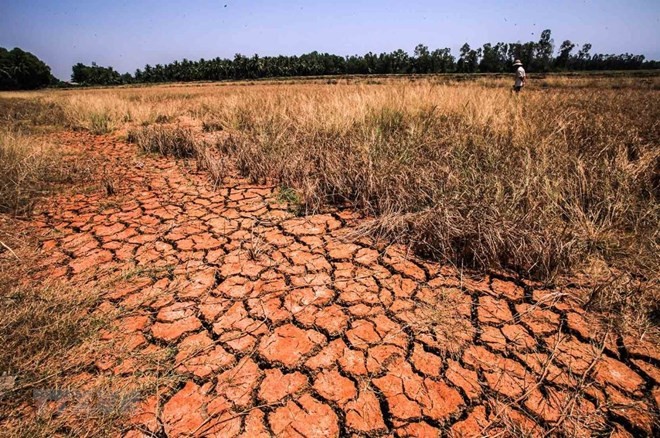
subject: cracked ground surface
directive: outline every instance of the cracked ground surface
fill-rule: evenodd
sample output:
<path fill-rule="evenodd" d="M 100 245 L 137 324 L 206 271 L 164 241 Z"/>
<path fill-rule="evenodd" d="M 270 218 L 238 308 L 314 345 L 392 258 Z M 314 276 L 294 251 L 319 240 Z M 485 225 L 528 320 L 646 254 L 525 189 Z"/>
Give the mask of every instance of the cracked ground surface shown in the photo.
<path fill-rule="evenodd" d="M 276 186 L 253 185 L 235 176 L 214 188 L 195 166 L 169 158 L 139 155 L 135 147 L 110 138 L 68 133 L 57 140 L 80 154 L 99 154 L 111 163 L 118 190 L 113 197 L 99 191 L 61 195 L 47 202 L 32 224 L 42 243 L 43 275 L 81 287 L 101 287 L 104 300 L 96 311 L 121 314 L 105 332 L 106 353 L 90 359 L 90 372 L 121 376 L 149 366 L 139 359 L 145 353 L 167 350 L 167 366 L 178 376 L 177 385 L 162 387 L 136 407 L 124 436 L 384 436 L 517 436 L 521 435 L 616 436 L 657 436 L 660 395 L 660 348 L 650 340 L 613 336 L 579 306 L 580 289 L 548 290 L 498 274 L 477 277 L 415 258 L 402 247 L 376 244 L 368 239 L 350 237 L 361 219 L 347 210 L 296 218 L 277 197 Z"/>

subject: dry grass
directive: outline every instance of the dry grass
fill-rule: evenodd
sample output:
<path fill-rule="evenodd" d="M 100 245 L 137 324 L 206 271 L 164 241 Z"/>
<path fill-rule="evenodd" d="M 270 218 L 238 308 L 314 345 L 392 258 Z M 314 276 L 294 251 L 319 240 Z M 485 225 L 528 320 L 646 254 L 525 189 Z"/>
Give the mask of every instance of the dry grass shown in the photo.
<path fill-rule="evenodd" d="M 313 210 L 327 203 L 348 203 L 377 218 L 377 227 L 396 237 L 404 236 L 422 252 L 476 268 L 509 268 L 528 275 L 546 277 L 580 267 L 584 261 L 595 258 L 618 263 L 642 273 L 652 273 L 657 266 L 658 181 L 657 172 L 660 161 L 657 109 L 646 103 L 646 92 L 615 93 L 602 90 L 596 95 L 579 91 L 556 93 L 537 91 L 517 98 L 504 89 L 493 88 L 403 85 L 389 88 L 361 88 L 331 92 L 324 89 L 283 90 L 278 93 L 261 93 L 245 96 L 225 111 L 229 123 L 241 133 L 225 144 L 225 150 L 236 157 L 240 171 L 258 181 L 271 176 L 300 191 L 303 201 Z"/>
<path fill-rule="evenodd" d="M 32 238 L 20 231 L 21 227 L 15 220 L 0 215 L 0 330 L 0 425 L 4 437 L 38 437 L 71 436 L 89 437 L 118 435 L 135 406 L 148 394 L 153 394 L 161 385 L 174 387 L 181 377 L 171 370 L 171 352 L 165 348 L 142 352 L 127 352 L 124 345 L 116 345 L 100 338 L 103 332 L 112 332 L 111 322 L 123 316 L 121 309 L 109 310 L 107 303 L 103 307 L 102 292 L 106 287 L 81 286 L 49 279 L 47 275 L 39 281 L 35 277 L 43 274 L 42 259 Z M 141 366 L 132 374 L 115 376 L 96 371 L 95 361 L 111 355 L 119 360 L 134 360 Z M 116 281 L 121 281 L 123 273 L 118 273 Z"/>
<path fill-rule="evenodd" d="M 145 391 L 145 387 L 154 385 L 153 379 L 141 380 L 137 379 L 109 380 L 102 375 L 93 376 L 91 384 L 85 377 L 90 369 L 90 359 L 98 347 L 99 328 L 106 326 L 113 315 L 92 312 L 99 301 L 98 289 L 86 287 L 83 294 L 78 287 L 45 278 L 40 281 L 34 279 L 42 268 L 35 241 L 19 231 L 22 227 L 14 216 L 28 216 L 41 197 L 66 183 L 75 182 L 82 176 L 90 176 L 95 164 L 85 159 L 69 160 L 63 152 L 44 140 L 43 133 L 65 126 L 59 104 L 46 102 L 40 97 L 34 100 L 16 98 L 0 99 L 9 128 L 0 129 L 0 213 L 10 213 L 0 216 L 0 346 L 0 424 L 4 436 L 95 436 L 115 433 L 129 408 Z M 114 189 L 113 181 L 107 180 L 105 187 L 109 195 Z"/>
<path fill-rule="evenodd" d="M 82 295 L 78 289 L 47 278 L 41 281 L 31 280 L 40 268 L 35 245 L 28 236 L 20 233 L 21 226 L 8 216 L 0 216 L 0 346 L 0 420 L 5 436 L 51 436 L 72 433 L 71 425 L 75 425 L 80 436 L 89 435 L 94 431 L 110 431 L 123 412 L 127 394 L 113 389 L 112 403 L 84 400 L 79 397 L 96 397 L 103 393 L 100 386 L 91 391 L 82 390 L 69 379 L 87 368 L 84 344 L 96 338 L 102 321 L 90 313 L 98 301 L 98 295 L 94 289 L 87 288 Z M 21 102 L 18 110 L 8 115 L 15 123 L 12 130 L 0 130 L 0 211 L 15 216 L 28 215 L 38 200 L 62 183 L 74 181 L 82 168 L 80 163 L 70 163 L 40 136 L 31 134 L 57 125 L 60 120 L 52 106 L 39 103 L 33 105 Z M 31 123 L 29 130 L 23 125 L 22 120 Z"/>
<path fill-rule="evenodd" d="M 592 274 L 588 282 L 590 292 L 584 308 L 608 315 L 604 322 L 619 333 L 624 333 L 641 338 L 652 338 L 660 335 L 660 280 L 657 273 L 651 273 L 649 279 L 641 279 L 625 271 L 615 271 L 611 269 L 604 269 Z"/>
<path fill-rule="evenodd" d="M 200 146 L 195 138 L 194 133 L 189 129 L 178 127 L 173 128 L 158 126 L 153 127 L 147 127 L 135 130 L 129 132 L 128 137 L 129 141 L 136 144 L 141 151 L 147 153 L 158 153 L 165 156 L 172 156 L 178 158 L 190 158 L 195 156 L 197 151 Z"/>
<path fill-rule="evenodd" d="M 207 172 L 209 175 L 214 186 L 218 186 L 229 173 L 228 169 L 231 165 L 227 157 L 219 153 L 218 149 L 206 143 L 197 144 L 195 155 L 198 168 Z"/>
<path fill-rule="evenodd" d="M 47 418 L 33 411 L 35 399 L 39 394 L 52 396 L 72 388 L 66 385 L 66 377 L 81 372 L 87 364 L 79 353 L 84 342 L 96 336 L 101 320 L 91 316 L 89 312 L 98 301 L 98 294 L 91 290 L 82 295 L 79 290 L 54 281 L 33 282 L 29 279 L 36 269 L 35 252 L 27 237 L 7 230 L 15 229 L 15 225 L 3 220 L 0 224 L 0 238 L 12 252 L 0 250 L 0 368 L 4 385 L 0 385 L 0 415 L 4 432 L 9 436 L 52 436 L 63 431 L 57 429 L 63 424 L 54 413 Z M 102 431 L 113 422 L 109 415 L 104 427 L 97 421 L 97 425 Z"/>
<path fill-rule="evenodd" d="M 205 141 L 199 140 L 192 129 L 178 126 L 158 125 L 138 128 L 129 131 L 127 138 L 130 142 L 135 143 L 142 152 L 149 153 L 156 153 L 166 156 L 172 156 L 176 158 L 195 158 L 198 168 L 209 173 L 214 184 L 219 184 L 227 173 L 227 162 L 226 157 L 219 155 L 217 148 Z"/>
<path fill-rule="evenodd" d="M 660 77 L 548 76 L 532 80 L 521 96 L 511 95 L 509 77 L 447 75 L 423 78 L 343 78 L 334 82 L 323 78 L 300 81 L 268 81 L 89 90 L 44 93 L 39 100 L 65 108 L 67 125 L 95 131 L 94 118 L 106 120 L 110 129 L 133 129 L 131 136 L 144 150 L 185 157 L 196 157 L 200 168 L 210 169 L 216 182 L 225 175 L 226 159 L 232 157 L 241 173 L 256 181 L 273 178 L 300 200 L 300 211 L 313 212 L 329 204 L 351 205 L 373 219 L 365 230 L 409 243 L 419 252 L 457 265 L 486 269 L 509 269 L 528 277 L 552 280 L 558 275 L 587 271 L 602 280 L 590 304 L 601 309 L 633 308 L 647 316 L 657 312 L 656 306 L 645 308 L 657 296 L 659 199 L 660 195 L 660 140 L 658 94 Z M 222 161 L 216 149 L 194 138 L 221 133 Z M 625 292 L 617 286 L 621 277 L 643 285 L 644 292 Z M 169 123 L 181 124 L 187 128 L 173 129 Z"/>
<path fill-rule="evenodd" d="M 47 192 L 54 182 L 60 181 L 67 176 L 60 166 L 60 157 L 50 145 L 35 137 L 23 134 L 17 131 L 0 130 L 0 212 L 7 212 L 18 215 L 30 213 L 38 199 Z"/>
<path fill-rule="evenodd" d="M 29 215 L 36 203 L 44 195 L 50 192 L 57 183 L 70 182 L 88 172 L 87 163 L 66 161 L 61 151 L 45 140 L 45 134 L 66 127 L 66 116 L 62 104 L 47 98 L 41 93 L 3 93 L 0 97 L 0 120 L 3 124 L 0 128 L 0 212 L 9 213 L 16 215 Z"/>
<path fill-rule="evenodd" d="M 0 124 L 10 128 L 14 131 L 19 131 L 25 133 L 33 133 L 46 132 L 63 125 L 65 120 L 65 114 L 61 105 L 55 102 L 46 100 L 38 95 L 30 98 L 23 94 L 19 97 L 8 97 L 3 94 L 4 98 L 0 98 Z"/>
<path fill-rule="evenodd" d="M 658 259 L 660 207 L 660 115 L 658 78 L 547 78 L 531 83 L 519 98 L 511 94 L 509 79 L 433 77 L 421 79 L 366 78 L 248 83 L 43 92 L 30 94 L 4 93 L 0 99 L 1 120 L 14 129 L 0 131 L 0 211 L 28 213 L 40 195 L 69 172 L 52 148 L 31 134 L 59 127 L 87 130 L 98 135 L 125 130 L 142 151 L 196 160 L 218 182 L 226 175 L 229 156 L 243 174 L 255 180 L 274 179 L 282 185 L 281 198 L 298 205 L 301 212 L 314 212 L 331 204 L 354 207 L 371 218 L 364 230 L 408 243 L 421 253 L 462 266 L 515 270 L 525 276 L 552 280 L 559 274 L 585 273 L 591 285 L 588 307 L 607 314 L 621 328 L 658 329 Z M 2 233 L 0 249 L 0 342 L 0 401 L 0 417 L 11 435 L 50 436 L 60 434 L 94 435 L 112 432 L 134 396 L 164 377 L 158 367 L 138 384 L 118 389 L 109 382 L 94 381 L 95 394 L 114 393 L 111 404 L 67 402 L 64 410 L 56 403 L 36 416 L 30 410 L 35 388 L 71 388 L 71 376 L 85 371 L 84 352 L 93 347 L 101 321 L 89 312 L 99 300 L 94 290 L 85 295 L 56 283 L 30 284 L 17 281 L 29 277 L 30 254 L 20 249 L 24 243 Z M 419 318 L 420 328 L 460 345 L 456 330 L 462 319 L 437 312 L 439 303 L 428 307 Z M 260 257 L 262 243 L 256 234 L 246 249 L 252 258 Z M 105 192 L 112 196 L 116 186 L 110 172 L 102 176 Z M 210 145 L 208 138 L 218 139 L 217 147 Z"/>
<path fill-rule="evenodd" d="M 300 87 L 247 95 L 225 101 L 223 123 L 237 133 L 221 146 L 236 159 L 240 172 L 258 182 L 270 177 L 299 192 L 305 211 L 315 211 L 328 204 L 352 205 L 374 219 L 365 230 L 408 243 L 421 253 L 456 264 L 481 269 L 509 269 L 528 277 L 553 281 L 560 275 L 589 271 L 594 292 L 590 306 L 614 315 L 617 324 L 641 327 L 658 324 L 658 298 L 660 195 L 660 136 L 657 91 L 645 86 L 613 91 L 605 81 L 600 87 L 568 87 L 548 90 L 531 88 L 518 98 L 496 82 L 495 86 L 407 84 L 385 87 Z"/>
<path fill-rule="evenodd" d="M 225 128 L 223 126 L 220 122 L 210 119 L 212 120 L 207 120 L 203 121 L 202 128 L 204 132 L 212 132 L 221 131 Z"/>

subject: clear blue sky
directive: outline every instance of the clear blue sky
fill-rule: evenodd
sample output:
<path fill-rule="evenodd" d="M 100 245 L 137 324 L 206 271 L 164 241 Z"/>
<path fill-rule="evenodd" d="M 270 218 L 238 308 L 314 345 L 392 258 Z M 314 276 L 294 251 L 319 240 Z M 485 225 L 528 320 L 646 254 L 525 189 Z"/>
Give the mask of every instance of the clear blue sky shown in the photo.
<path fill-rule="evenodd" d="M 111 66 L 121 72 L 131 72 L 148 64 L 167 63 L 177 59 L 233 57 L 234 53 L 268 55 L 295 55 L 315 50 L 343 55 L 388 51 L 401 48 L 411 53 L 417 43 L 424 43 L 431 48 L 450 47 L 455 56 L 464 41 L 478 47 L 487 42 L 508 42 L 537 40 L 543 29 L 550 28 L 557 47 L 565 38 L 580 43 L 589 42 L 593 44 L 592 52 L 611 53 L 631 52 L 660 60 L 660 0 L 541 1 L 533 0 L 454 0 L 450 1 L 360 0 L 310 1 L 290 0 L 148 1 L 0 0 L 0 46 L 10 48 L 17 46 L 34 53 L 50 65 L 55 75 L 61 79 L 69 79 L 72 65 L 79 62 Z"/>

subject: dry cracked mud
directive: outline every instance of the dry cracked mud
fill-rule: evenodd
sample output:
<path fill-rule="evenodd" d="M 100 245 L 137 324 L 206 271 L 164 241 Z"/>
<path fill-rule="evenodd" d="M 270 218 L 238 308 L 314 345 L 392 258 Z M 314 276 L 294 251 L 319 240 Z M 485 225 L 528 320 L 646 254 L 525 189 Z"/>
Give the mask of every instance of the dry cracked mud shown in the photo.
<path fill-rule="evenodd" d="M 517 435 L 620 436 L 657 436 L 660 395 L 660 347 L 644 339 L 624 339 L 605 331 L 579 304 L 580 289 L 544 290 L 537 285 L 496 274 L 478 277 L 416 258 L 403 248 L 350 237 L 361 219 L 347 210 L 296 218 L 278 198 L 276 186 L 253 185 L 235 175 L 216 188 L 194 164 L 138 153 L 136 148 L 111 137 L 95 137 L 80 133 L 60 135 L 58 141 L 78 154 L 97 155 L 108 161 L 118 192 L 111 197 L 99 190 L 58 196 L 48 201 L 32 224 L 42 243 L 44 277 L 59 278 L 78 287 L 102 287 L 103 302 L 96 311 L 121 314 L 102 337 L 109 347 L 102 357 L 91 357 L 91 372 L 120 376 L 141 370 L 140 353 L 167 350 L 167 366 L 178 376 L 177 385 L 161 388 L 136 407 L 124 436 L 402 436 L 510 436 Z"/>

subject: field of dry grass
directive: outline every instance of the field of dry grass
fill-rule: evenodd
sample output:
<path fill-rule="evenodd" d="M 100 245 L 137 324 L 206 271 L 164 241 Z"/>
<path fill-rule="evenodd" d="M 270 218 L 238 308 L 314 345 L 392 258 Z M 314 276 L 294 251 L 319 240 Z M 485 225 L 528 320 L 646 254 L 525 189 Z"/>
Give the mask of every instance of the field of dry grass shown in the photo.
<path fill-rule="evenodd" d="M 465 81 L 441 77 L 429 78 L 346 78 L 335 80 L 276 81 L 35 92 L 25 101 L 25 94 L 5 93 L 8 118 L 16 125 L 61 125 L 100 134 L 118 131 L 133 140 L 145 141 L 145 136 L 159 137 L 148 149 L 159 150 L 184 143 L 183 155 L 192 156 L 192 128 L 211 134 L 211 142 L 203 142 L 206 167 L 213 167 L 217 178 L 223 167 L 208 157 L 212 154 L 219 160 L 233 159 L 242 173 L 256 181 L 274 178 L 300 205 L 301 212 L 319 211 L 327 204 L 351 205 L 372 219 L 365 230 L 408 243 L 421 253 L 461 266 L 512 270 L 528 277 L 552 281 L 559 274 L 587 272 L 618 285 L 658 280 L 658 248 L 660 137 L 657 76 L 633 77 L 572 77 L 550 76 L 534 81 L 520 97 L 511 94 L 508 80 L 500 77 Z"/>
<path fill-rule="evenodd" d="M 534 80 L 519 96 L 512 94 L 508 78 L 350 78 L 87 89 L 0 93 L 0 210 L 8 219 L 0 223 L 1 340 L 10 347 L 0 359 L 1 368 L 17 371 L 27 386 L 58 376 L 56 356 L 87 348 L 98 337 L 97 294 L 82 297 L 59 283 L 16 283 L 32 271 L 29 240 L 13 232 L 12 220 L 29 216 L 39 201 L 58 187 L 94 177 L 108 197 L 115 194 L 118 177 L 97 161 L 72 160 L 50 140 L 52 132 L 77 131 L 134 142 L 141 154 L 158 154 L 194 161 L 218 186 L 233 168 L 254 183 L 270 182 L 279 186 L 279 197 L 301 216 L 339 207 L 357 211 L 363 218 L 357 233 L 407 245 L 418 255 L 457 268 L 514 276 L 546 286 L 577 285 L 589 291 L 584 307 L 608 318 L 613 328 L 623 334 L 658 333 L 660 290 L 660 123 L 660 77 L 550 77 Z M 95 427 L 111 427 L 116 411 L 104 414 Z M 34 434 L 58 430 L 60 423 L 46 425 Z M 35 337 L 29 335 L 45 325 L 49 328 Z M 21 355 L 12 354 L 26 344 Z"/>

